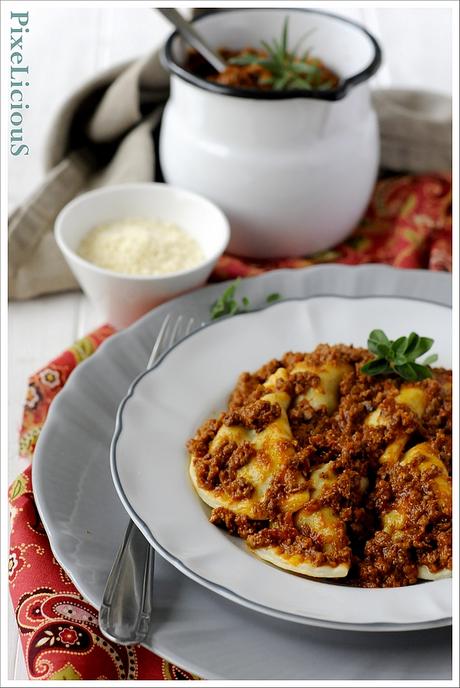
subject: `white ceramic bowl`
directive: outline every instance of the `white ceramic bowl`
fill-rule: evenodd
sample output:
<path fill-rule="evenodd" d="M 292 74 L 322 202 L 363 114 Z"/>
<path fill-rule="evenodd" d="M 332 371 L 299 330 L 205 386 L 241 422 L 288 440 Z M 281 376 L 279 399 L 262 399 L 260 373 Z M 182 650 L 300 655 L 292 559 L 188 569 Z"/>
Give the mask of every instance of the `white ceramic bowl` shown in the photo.
<path fill-rule="evenodd" d="M 118 327 L 126 326 L 157 305 L 177 295 L 198 287 L 205 283 L 218 259 L 228 244 L 230 233 L 228 221 L 220 209 L 208 200 L 194 193 L 160 183 L 138 183 L 112 186 L 83 194 L 65 206 L 56 219 L 55 236 L 58 245 L 82 289 L 109 322 Z M 131 275 L 114 272 L 97 266 L 76 254 L 81 240 L 88 231 L 97 225 L 125 218 L 145 218 L 174 222 L 183 229 L 199 243 L 205 256 L 204 261 L 193 268 L 159 276 Z"/>
<path fill-rule="evenodd" d="M 376 40 L 362 27 L 344 18 L 317 9 L 284 8 L 234 9 L 198 17 L 196 27 L 211 46 L 239 49 L 248 46 L 258 47 L 262 39 L 269 41 L 281 35 L 285 18 L 289 17 L 289 44 L 291 48 L 306 34 L 313 32 L 304 43 L 342 78 L 338 87 L 324 91 L 257 91 L 220 85 L 197 77 L 184 68 L 186 46 L 176 31 L 166 43 L 163 59 L 171 74 L 171 94 L 163 116 L 160 134 L 160 159 L 163 175 L 167 182 L 205 195 L 220 206 L 229 218 L 232 234 L 229 248 L 232 253 L 257 258 L 271 258 L 310 254 L 332 247 L 345 238 L 359 222 L 370 199 L 378 168 L 379 142 L 377 118 L 371 103 L 369 80 L 380 65 L 381 53 Z"/>

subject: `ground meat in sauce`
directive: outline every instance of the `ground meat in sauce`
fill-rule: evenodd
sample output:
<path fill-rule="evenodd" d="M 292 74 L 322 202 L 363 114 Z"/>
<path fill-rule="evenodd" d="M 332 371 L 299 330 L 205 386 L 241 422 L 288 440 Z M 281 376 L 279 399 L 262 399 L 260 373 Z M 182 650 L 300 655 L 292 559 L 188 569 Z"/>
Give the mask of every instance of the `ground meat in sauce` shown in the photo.
<path fill-rule="evenodd" d="M 196 51 L 192 50 L 188 54 L 185 66 L 186 70 L 204 79 L 226 86 L 241 88 L 248 88 L 260 90 L 272 90 L 272 85 L 265 81 L 273 76 L 270 71 L 258 64 L 240 65 L 228 64 L 225 70 L 219 73 Z M 318 75 L 312 88 L 318 88 L 325 84 L 328 88 L 335 88 L 339 82 L 338 76 L 331 70 L 326 67 L 322 61 L 314 57 L 309 57 L 307 62 L 318 68 Z M 241 51 L 231 50 L 223 48 L 218 51 L 227 64 L 230 59 L 245 54 L 250 53 L 264 59 L 268 56 L 266 52 L 249 47 Z"/>
<path fill-rule="evenodd" d="M 195 436 L 187 442 L 187 448 L 192 455 L 199 457 L 205 457 L 208 453 L 210 444 L 216 435 L 222 423 L 223 413 L 220 418 L 207 420 L 198 430 Z"/>
<path fill-rule="evenodd" d="M 251 548 L 278 547 L 281 553 L 289 556 L 305 554 L 314 565 L 319 566 L 326 564 L 333 566 L 349 561 L 351 553 L 344 531 L 336 546 L 333 550 L 328 550 L 327 556 L 323 550 L 324 546 L 321 535 L 312 531 L 300 532 L 296 527 L 287 525 L 275 525 L 263 529 L 253 534 L 248 535 L 246 539 Z"/>
<path fill-rule="evenodd" d="M 223 507 L 218 507 L 213 509 L 209 520 L 213 524 L 223 528 L 233 535 L 237 535 L 242 538 L 245 539 L 267 526 L 267 521 L 251 519 L 245 515 L 237 514 Z"/>
<path fill-rule="evenodd" d="M 248 429 L 253 429 L 260 433 L 264 429 L 281 415 L 281 407 L 276 401 L 274 403 L 264 399 L 259 399 L 243 406 L 236 410 L 231 411 L 224 416 L 223 423 L 228 426 L 240 425 Z"/>
<path fill-rule="evenodd" d="M 275 475 L 254 512 L 256 519 L 219 507 L 212 511 L 211 522 L 246 540 L 252 548 L 275 546 L 288 555 L 304 555 L 317 566 L 351 562 L 350 573 L 339 583 L 363 587 L 395 587 L 417 583 L 418 567 L 425 565 L 433 572 L 452 567 L 451 506 L 438 498 L 435 485 L 441 471 L 435 466 L 420 472 L 417 461 L 405 466 L 397 462 L 393 466 L 378 462 L 389 444 L 404 436 L 406 444 L 403 451 L 426 441 L 445 465 L 450 477 L 452 448 L 451 425 L 450 371 L 435 368 L 433 377 L 416 383 L 426 394 L 426 409 L 421 419 L 406 405 L 398 403 L 396 398 L 405 382 L 396 376 L 365 377 L 359 369 L 371 357 L 367 350 L 341 345 L 331 346 L 323 344 L 311 353 L 289 352 L 280 359 L 274 359 L 253 373 L 242 373 L 231 395 L 227 412 L 203 424 L 188 445 L 200 486 L 218 493 L 223 490 L 236 501 L 252 496 L 255 487 L 237 472 L 254 458 L 256 451 L 250 442 L 224 442 L 211 453 L 210 446 L 221 425 L 242 427 L 260 432 L 281 415 L 280 405 L 261 398 L 268 392 L 263 383 L 282 366 L 287 370 L 288 380 L 278 380 L 278 389 L 288 393 L 291 398 L 287 414 L 293 437 L 290 458 L 284 468 Z M 296 527 L 293 514 L 284 512 L 283 499 L 307 489 L 312 469 L 333 462 L 334 480 L 306 503 L 306 513 L 329 507 L 338 518 L 338 537 L 326 555 L 321 533 Z M 347 363 L 351 369 L 340 382 L 335 413 L 329 416 L 325 408 L 314 409 L 309 402 L 294 397 L 322 384 L 319 375 L 292 371 L 295 366 L 306 359 L 310 367 Z M 383 516 L 393 509 L 404 514 L 404 527 L 395 534 L 383 530 Z M 363 422 L 378 407 L 385 420 L 384 426 L 371 427 Z"/>
<path fill-rule="evenodd" d="M 267 391 L 262 384 L 277 370 L 282 366 L 282 363 L 276 359 L 273 359 L 254 373 L 245 372 L 240 375 L 236 386 L 230 397 L 228 406 L 230 412 L 236 410 L 257 399 L 267 393 Z"/>
<path fill-rule="evenodd" d="M 203 456 L 197 455 L 194 462 L 195 471 L 200 486 L 211 491 L 222 486 L 227 494 L 236 499 L 241 499 L 250 497 L 254 490 L 253 486 L 242 478 L 237 476 L 238 469 L 247 464 L 256 453 L 254 447 L 246 442 L 240 445 L 230 441 L 224 441 L 213 451 L 208 453 Z M 189 443 L 190 451 L 193 451 L 193 444 Z"/>

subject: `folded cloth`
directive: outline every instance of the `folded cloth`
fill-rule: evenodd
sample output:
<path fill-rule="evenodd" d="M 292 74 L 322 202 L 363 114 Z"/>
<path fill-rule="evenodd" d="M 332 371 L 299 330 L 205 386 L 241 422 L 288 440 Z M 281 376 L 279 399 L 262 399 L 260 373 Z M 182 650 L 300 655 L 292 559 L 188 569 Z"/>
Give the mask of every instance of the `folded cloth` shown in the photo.
<path fill-rule="evenodd" d="M 419 173 L 430 172 L 434 170 L 448 170 L 451 166 L 452 142 L 452 105 L 451 98 L 444 94 L 418 90 L 386 89 L 377 91 L 373 95 L 374 106 L 379 115 L 379 119 L 382 159 L 387 169 L 396 170 L 408 170 Z"/>
<path fill-rule="evenodd" d="M 99 76 L 73 94 L 65 104 L 52 126 L 47 148 L 46 165 L 48 173 L 41 187 L 11 214 L 9 225 L 9 298 L 26 299 L 42 294 L 77 288 L 77 284 L 56 245 L 52 232 L 55 218 L 63 206 L 82 191 L 110 184 L 153 180 L 156 168 L 154 140 L 157 136 L 163 106 L 169 93 L 169 77 L 161 66 L 158 52 L 144 58 L 112 69 Z M 451 122 L 450 99 L 435 93 L 399 91 L 392 89 L 374 92 L 374 104 L 379 118 L 382 135 L 381 161 L 383 168 L 400 172 L 430 172 L 441 169 L 449 170 L 451 161 Z"/>
<path fill-rule="evenodd" d="M 9 565 L 10 592 L 24 653 L 29 679 L 72 680 L 147 680 L 196 679 L 200 678 L 175 666 L 139 645 L 126 647 L 107 640 L 98 628 L 98 611 L 84 600 L 67 575 L 54 558 L 34 501 L 30 465 L 12 484 L 9 491 L 11 514 L 11 527 Z M 78 342 L 30 378 L 20 436 L 20 452 L 23 457 L 31 458 L 51 402 L 61 389 L 77 365 L 95 351 L 102 342 L 114 332 L 112 326 L 103 326 Z"/>

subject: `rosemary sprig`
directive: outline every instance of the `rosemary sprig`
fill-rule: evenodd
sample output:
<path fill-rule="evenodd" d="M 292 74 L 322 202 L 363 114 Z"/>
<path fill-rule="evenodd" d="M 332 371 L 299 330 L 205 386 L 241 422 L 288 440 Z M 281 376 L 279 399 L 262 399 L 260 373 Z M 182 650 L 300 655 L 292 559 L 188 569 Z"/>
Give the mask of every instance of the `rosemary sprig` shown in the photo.
<path fill-rule="evenodd" d="M 370 376 L 395 373 L 406 380 L 413 381 L 422 380 L 433 376 L 430 366 L 439 357 L 433 353 L 420 363 L 415 363 L 417 359 L 432 347 L 434 340 L 427 337 L 422 337 L 413 332 L 407 337 L 401 337 L 396 340 L 389 340 L 383 331 L 376 329 L 371 332 L 368 339 L 368 350 L 375 355 L 374 359 L 362 366 L 360 371 Z"/>
<path fill-rule="evenodd" d="M 260 79 L 260 85 L 271 85 L 274 90 L 298 89 L 309 90 L 317 89 L 324 90 L 331 88 L 333 84 L 331 80 L 321 81 L 321 69 L 317 61 L 310 58 L 310 50 L 306 50 L 302 55 L 298 54 L 301 45 L 307 36 L 311 34 L 313 30 L 306 33 L 297 43 L 293 50 L 288 50 L 288 17 L 286 16 L 280 40 L 272 39 L 271 43 L 261 40 L 261 45 L 266 54 L 266 58 L 250 52 L 244 53 L 229 60 L 229 64 L 240 65 L 258 65 L 271 74 Z"/>
<path fill-rule="evenodd" d="M 237 278 L 234 282 L 227 287 L 211 306 L 210 309 L 211 319 L 214 320 L 224 316 L 233 315 L 247 311 L 251 304 L 249 299 L 246 295 L 241 298 L 241 303 L 239 303 L 235 297 L 236 290 L 241 279 Z M 280 299 L 281 295 L 278 293 L 270 293 L 266 298 L 266 303 L 272 303 Z"/>

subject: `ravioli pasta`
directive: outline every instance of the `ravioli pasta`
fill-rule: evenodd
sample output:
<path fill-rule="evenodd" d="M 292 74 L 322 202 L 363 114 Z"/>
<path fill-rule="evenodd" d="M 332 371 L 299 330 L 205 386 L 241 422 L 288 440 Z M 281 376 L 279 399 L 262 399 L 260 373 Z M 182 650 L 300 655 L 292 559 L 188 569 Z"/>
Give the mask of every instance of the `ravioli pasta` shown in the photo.
<path fill-rule="evenodd" d="M 451 529 L 451 371 L 434 369 L 432 378 L 410 384 L 395 376 L 368 377 L 359 370 L 370 357 L 368 350 L 342 345 L 322 345 L 310 354 L 289 352 L 279 360 L 272 360 L 254 373 L 242 373 L 223 413 L 204 422 L 188 444 L 191 480 L 200 498 L 212 508 L 210 522 L 244 539 L 251 552 L 269 563 L 295 573 L 366 587 L 395 587 L 452 575 Z"/>

